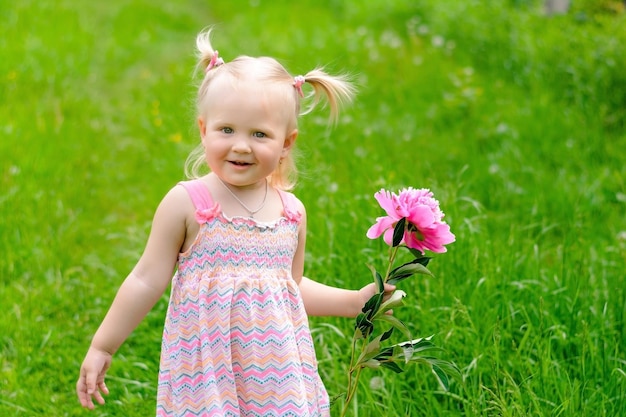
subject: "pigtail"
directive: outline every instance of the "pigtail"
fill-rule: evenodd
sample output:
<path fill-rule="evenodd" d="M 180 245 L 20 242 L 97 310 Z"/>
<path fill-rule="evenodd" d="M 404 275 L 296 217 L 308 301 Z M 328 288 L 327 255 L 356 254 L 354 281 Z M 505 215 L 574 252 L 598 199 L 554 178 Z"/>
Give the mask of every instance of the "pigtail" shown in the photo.
<path fill-rule="evenodd" d="M 212 29 L 210 28 L 200 32 L 196 38 L 197 57 L 198 61 L 196 67 L 196 72 L 200 71 L 203 75 L 207 72 L 212 61 L 214 56 L 216 56 L 217 52 L 212 46 L 210 38 Z"/>
<path fill-rule="evenodd" d="M 198 113 L 200 113 L 203 101 L 207 92 L 208 86 L 216 71 L 210 71 L 225 63 L 223 59 L 219 58 L 218 51 L 213 48 L 210 38 L 212 30 L 213 29 L 209 28 L 199 33 L 196 38 L 197 60 L 194 76 L 201 72 L 202 78 L 198 87 L 197 105 Z M 202 144 L 199 144 L 189 155 L 184 166 L 184 171 L 187 178 L 198 178 L 205 174 L 206 168 L 206 161 Z"/>
<path fill-rule="evenodd" d="M 313 92 L 307 96 L 312 97 L 313 101 L 309 104 L 307 108 L 300 112 L 300 115 L 308 114 L 316 107 L 318 106 L 323 96 L 325 97 L 328 103 L 330 111 L 329 118 L 332 124 L 337 121 L 340 108 L 349 103 L 355 95 L 356 90 L 347 75 L 329 75 L 320 68 L 316 68 L 303 76 L 305 82 L 313 87 Z"/>

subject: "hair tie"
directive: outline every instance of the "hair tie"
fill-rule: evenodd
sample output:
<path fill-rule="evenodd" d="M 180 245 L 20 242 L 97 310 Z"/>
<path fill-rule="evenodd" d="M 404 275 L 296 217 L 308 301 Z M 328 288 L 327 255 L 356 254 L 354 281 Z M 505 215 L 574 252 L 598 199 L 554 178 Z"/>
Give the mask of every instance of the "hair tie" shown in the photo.
<path fill-rule="evenodd" d="M 303 94 L 302 86 L 306 81 L 304 76 L 299 75 L 295 77 L 294 76 L 294 81 L 293 85 L 294 87 L 297 91 L 300 96 L 300 97 L 304 97 L 304 92 Z"/>
<path fill-rule="evenodd" d="M 205 71 L 206 72 L 210 71 L 212 68 L 217 67 L 223 64 L 224 64 L 224 60 L 218 56 L 218 52 L 219 51 L 215 50 L 207 67 Z"/>

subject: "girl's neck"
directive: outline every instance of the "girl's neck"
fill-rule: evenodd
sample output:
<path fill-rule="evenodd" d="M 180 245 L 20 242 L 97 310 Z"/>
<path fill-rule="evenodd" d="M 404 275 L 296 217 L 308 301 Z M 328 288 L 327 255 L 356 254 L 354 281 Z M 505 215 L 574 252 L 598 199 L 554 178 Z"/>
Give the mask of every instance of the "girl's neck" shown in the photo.
<path fill-rule="evenodd" d="M 218 175 L 214 174 L 215 177 L 220 186 L 226 191 L 228 197 L 235 201 L 240 207 L 248 213 L 248 217 L 253 218 L 266 206 L 269 189 L 269 184 L 267 179 L 258 183 L 245 187 L 245 190 L 241 187 L 234 186 L 223 181 Z M 260 197 L 256 190 L 262 187 L 265 188 L 261 199 L 259 203 L 258 201 Z"/>

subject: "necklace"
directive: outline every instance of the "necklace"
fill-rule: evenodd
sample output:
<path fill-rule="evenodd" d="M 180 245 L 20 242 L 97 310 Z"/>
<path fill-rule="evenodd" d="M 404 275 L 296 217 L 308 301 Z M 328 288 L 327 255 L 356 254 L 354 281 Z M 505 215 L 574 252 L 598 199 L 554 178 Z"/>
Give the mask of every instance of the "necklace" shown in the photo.
<path fill-rule="evenodd" d="M 255 217 L 253 216 L 265 207 L 266 201 L 268 193 L 268 182 L 266 178 L 265 185 L 266 185 L 263 200 L 258 208 L 254 210 L 252 210 L 239 199 L 235 193 L 222 181 L 220 177 L 216 175 L 216 176 L 219 181 L 231 195 L 249 214 L 251 219 Z"/>

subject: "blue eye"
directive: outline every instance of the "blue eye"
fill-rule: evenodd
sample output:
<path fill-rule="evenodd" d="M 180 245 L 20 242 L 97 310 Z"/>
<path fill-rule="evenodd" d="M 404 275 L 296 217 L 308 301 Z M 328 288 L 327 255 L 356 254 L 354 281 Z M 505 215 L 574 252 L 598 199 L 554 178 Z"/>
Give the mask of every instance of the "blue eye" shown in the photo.
<path fill-rule="evenodd" d="M 254 131 L 253 136 L 257 138 L 262 138 L 266 137 L 266 134 L 262 132 L 255 132 Z"/>
<path fill-rule="evenodd" d="M 223 127 L 221 130 L 222 132 L 226 134 L 230 134 L 234 132 L 235 131 L 231 128 L 227 127 Z"/>

